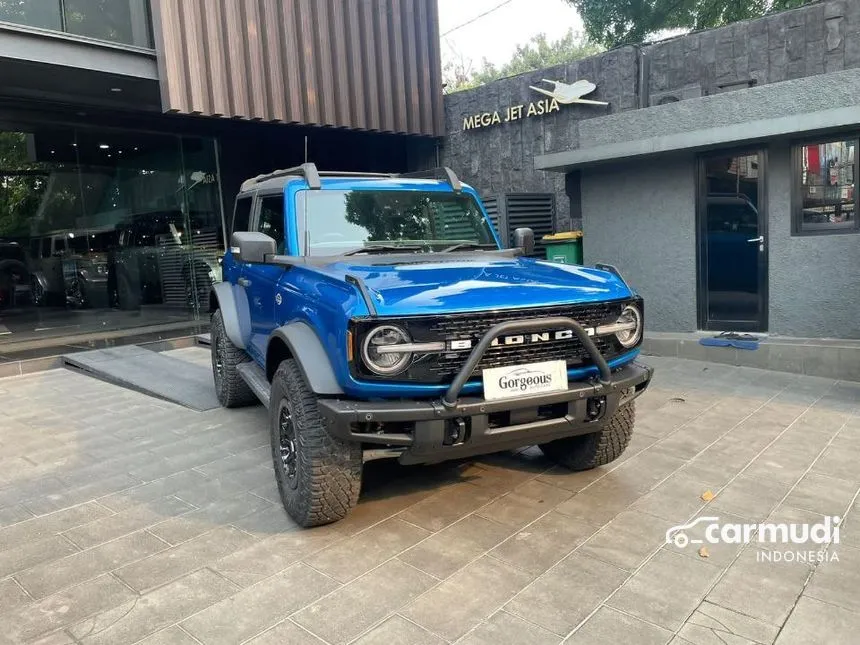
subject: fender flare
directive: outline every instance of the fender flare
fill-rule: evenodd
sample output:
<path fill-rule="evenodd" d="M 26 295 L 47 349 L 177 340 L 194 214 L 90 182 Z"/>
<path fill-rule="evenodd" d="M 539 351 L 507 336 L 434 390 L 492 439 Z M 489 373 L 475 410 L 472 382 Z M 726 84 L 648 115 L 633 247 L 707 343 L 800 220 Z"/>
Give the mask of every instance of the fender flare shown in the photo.
<path fill-rule="evenodd" d="M 250 340 L 251 332 L 250 309 L 245 289 L 227 282 L 221 282 L 214 285 L 211 297 L 218 303 L 212 302 L 211 307 L 213 313 L 216 308 L 221 310 L 226 335 L 235 346 L 242 349 L 246 349 Z"/>
<path fill-rule="evenodd" d="M 306 323 L 302 321 L 294 321 L 278 328 L 273 331 L 269 343 L 276 337 L 284 342 L 303 373 L 308 384 L 314 393 L 322 395 L 340 395 L 344 393 L 338 382 L 330 360 L 316 332 Z"/>

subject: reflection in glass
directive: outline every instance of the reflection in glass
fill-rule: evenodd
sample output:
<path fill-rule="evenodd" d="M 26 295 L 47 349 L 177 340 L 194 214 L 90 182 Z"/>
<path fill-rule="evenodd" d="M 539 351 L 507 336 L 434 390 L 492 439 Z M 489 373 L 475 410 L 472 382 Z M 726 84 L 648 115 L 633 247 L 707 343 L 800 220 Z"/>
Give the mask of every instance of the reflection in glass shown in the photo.
<path fill-rule="evenodd" d="M 96 39 L 148 48 L 152 46 L 147 0 L 0 0 L 0 20 L 28 26 L 60 31 Z"/>
<path fill-rule="evenodd" d="M 0 0 L 0 21 L 53 30 L 62 30 L 61 5 L 61 0 Z"/>
<path fill-rule="evenodd" d="M 366 190 L 344 191 L 301 191 L 299 208 L 302 215 L 299 234 L 301 248 L 308 248 L 307 255 L 332 255 L 345 252 L 353 252 L 372 245 L 389 242 L 395 245 L 415 247 L 419 250 L 436 251 L 457 244 L 471 244 L 495 246 L 495 241 L 487 220 L 471 195 L 447 193 L 381 190 Z"/>
<path fill-rule="evenodd" d="M 196 320 L 206 308 L 210 286 L 221 279 L 219 258 L 223 252 L 219 179 L 213 140 L 132 132 L 40 128 L 32 132 L 0 131 L 0 317 L 0 343 L 76 333 Z"/>
<path fill-rule="evenodd" d="M 855 192 L 856 180 L 854 174 L 855 162 L 856 140 L 847 140 L 801 146 L 801 178 L 802 208 L 801 225 L 803 230 L 822 230 L 854 227 L 856 215 L 855 210 Z"/>
<path fill-rule="evenodd" d="M 756 322 L 760 312 L 759 275 L 759 213 L 758 206 L 759 184 L 759 155 L 746 155 L 713 157 L 705 160 L 706 192 L 704 196 L 706 235 L 705 241 L 707 321 L 724 321 L 723 329 L 733 329 L 731 322 Z"/>

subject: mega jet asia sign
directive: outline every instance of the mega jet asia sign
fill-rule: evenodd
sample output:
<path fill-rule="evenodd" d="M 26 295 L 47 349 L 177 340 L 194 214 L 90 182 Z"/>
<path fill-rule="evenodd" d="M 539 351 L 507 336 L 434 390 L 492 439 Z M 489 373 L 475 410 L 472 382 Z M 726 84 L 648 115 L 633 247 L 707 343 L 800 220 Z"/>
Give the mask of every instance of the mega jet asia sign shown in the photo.
<path fill-rule="evenodd" d="M 463 130 L 476 129 L 536 116 L 542 116 L 560 110 L 561 105 L 580 104 L 606 106 L 607 102 L 582 98 L 597 89 L 595 84 L 586 80 L 580 80 L 570 84 L 545 79 L 541 81 L 552 86 L 552 90 L 541 87 L 530 86 L 531 89 L 548 97 L 524 104 L 512 105 L 495 111 L 478 113 L 465 116 L 463 122 Z"/>

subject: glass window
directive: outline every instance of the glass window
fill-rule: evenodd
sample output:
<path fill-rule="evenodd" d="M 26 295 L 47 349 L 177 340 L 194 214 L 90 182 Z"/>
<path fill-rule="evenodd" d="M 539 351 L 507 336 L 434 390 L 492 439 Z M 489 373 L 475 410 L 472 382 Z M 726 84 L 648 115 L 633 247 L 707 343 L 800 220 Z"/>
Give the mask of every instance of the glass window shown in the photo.
<path fill-rule="evenodd" d="M 152 44 L 147 0 L 0 0 L 0 20 L 40 28 L 60 31 L 101 40 L 150 48 Z"/>
<path fill-rule="evenodd" d="M 803 145 L 795 149 L 795 167 L 801 176 L 796 178 L 798 194 L 795 205 L 794 228 L 795 234 L 838 232 L 854 232 L 858 230 L 856 181 L 857 169 L 857 139 L 843 139 Z"/>
<path fill-rule="evenodd" d="M 46 29 L 57 30 L 62 30 L 61 5 L 61 0 L 6 0 L 0 2 L 0 21 L 8 22 Z"/>
<path fill-rule="evenodd" d="M 273 238 L 277 243 L 277 250 L 278 254 L 283 254 L 285 246 L 284 241 L 284 198 L 282 194 L 265 196 L 261 198 L 260 212 L 257 227 L 257 231 L 265 234 Z"/>
<path fill-rule="evenodd" d="M 231 233 L 238 231 L 249 231 L 251 208 L 252 201 L 250 197 L 244 197 L 236 200 L 234 211 Z"/>
<path fill-rule="evenodd" d="M 0 262 L 0 314 L 11 331 L 0 339 L 0 343 L 39 340 L 70 333 L 99 333 L 145 325 L 190 325 L 205 313 L 212 284 L 221 280 L 220 257 L 224 250 L 220 186 L 214 140 L 126 130 L 56 128 L 45 125 L 28 131 L 0 131 L 0 261 L 14 249 L 26 253 L 26 274 L 17 271 L 13 290 Z"/>
<path fill-rule="evenodd" d="M 374 190 L 337 191 L 301 191 L 299 236 L 309 255 L 334 255 L 388 242 L 398 245 L 421 248 L 414 250 L 433 251 L 459 244 L 474 244 L 496 247 L 495 241 L 488 223 L 472 196 L 442 192 Z"/>

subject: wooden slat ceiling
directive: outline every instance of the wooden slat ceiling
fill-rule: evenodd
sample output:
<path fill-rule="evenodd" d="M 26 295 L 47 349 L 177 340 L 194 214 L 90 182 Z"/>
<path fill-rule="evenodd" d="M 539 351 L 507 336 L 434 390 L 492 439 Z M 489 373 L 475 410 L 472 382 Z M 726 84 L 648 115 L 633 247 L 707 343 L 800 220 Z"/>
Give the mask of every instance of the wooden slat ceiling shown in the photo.
<path fill-rule="evenodd" d="M 436 136 L 444 135 L 444 124 L 437 5 L 436 0 L 151 0 L 156 45 L 158 54 L 163 109 L 167 112 Z"/>

